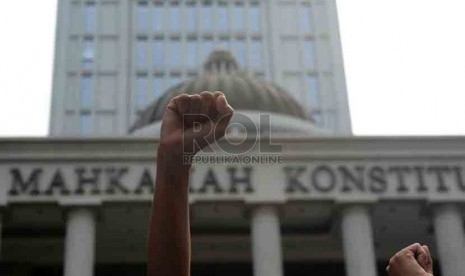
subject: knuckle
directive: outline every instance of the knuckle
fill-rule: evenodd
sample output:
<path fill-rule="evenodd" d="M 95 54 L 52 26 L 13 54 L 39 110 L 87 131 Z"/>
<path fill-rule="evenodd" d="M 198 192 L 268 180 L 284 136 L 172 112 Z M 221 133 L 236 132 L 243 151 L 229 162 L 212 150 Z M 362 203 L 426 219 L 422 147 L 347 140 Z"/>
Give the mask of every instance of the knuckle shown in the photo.
<path fill-rule="evenodd" d="M 391 266 L 395 265 L 396 260 L 395 257 L 391 257 L 393 258 L 390 258 L 389 262 L 389 266 Z"/>

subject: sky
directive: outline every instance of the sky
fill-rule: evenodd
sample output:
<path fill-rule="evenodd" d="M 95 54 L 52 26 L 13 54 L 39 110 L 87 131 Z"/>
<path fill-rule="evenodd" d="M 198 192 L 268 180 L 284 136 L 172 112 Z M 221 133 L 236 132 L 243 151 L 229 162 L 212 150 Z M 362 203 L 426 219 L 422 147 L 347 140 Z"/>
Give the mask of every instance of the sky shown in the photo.
<path fill-rule="evenodd" d="M 337 0 L 342 44 L 353 131 L 355 135 L 383 136 L 388 135 L 465 135 L 465 46 L 465 0 Z M 48 132 L 50 102 L 52 83 L 56 11 L 56 0 L 0 1 L 0 74 L 0 137 L 10 136 L 46 136 Z"/>

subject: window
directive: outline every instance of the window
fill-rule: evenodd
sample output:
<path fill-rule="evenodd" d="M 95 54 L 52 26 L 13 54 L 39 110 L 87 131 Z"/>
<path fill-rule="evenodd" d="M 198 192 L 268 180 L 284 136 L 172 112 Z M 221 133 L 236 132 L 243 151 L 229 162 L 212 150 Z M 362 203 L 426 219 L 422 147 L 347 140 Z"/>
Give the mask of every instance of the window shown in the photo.
<path fill-rule="evenodd" d="M 306 78 L 308 93 L 309 104 L 313 107 L 318 108 L 320 108 L 321 104 L 320 92 L 319 90 L 317 77 L 315 76 L 307 76 Z"/>
<path fill-rule="evenodd" d="M 91 122 L 91 114 L 89 113 L 82 113 L 80 116 L 80 131 L 82 136 L 87 136 L 91 134 L 92 125 Z"/>
<path fill-rule="evenodd" d="M 225 3 L 221 3 L 219 7 L 218 6 L 218 11 L 217 15 L 218 23 L 217 25 L 218 31 L 223 32 L 227 32 L 229 29 L 229 19 L 228 8 Z"/>
<path fill-rule="evenodd" d="M 202 63 L 206 61 L 206 60 L 213 50 L 214 46 L 213 41 L 211 40 L 206 40 L 201 44 L 203 44 L 202 59 L 201 61 Z"/>
<path fill-rule="evenodd" d="M 170 51 L 170 59 L 169 61 L 171 64 L 170 68 L 175 69 L 179 69 L 181 66 L 181 42 L 178 40 L 173 40 L 171 44 Z"/>
<path fill-rule="evenodd" d="M 180 23 L 181 17 L 179 5 L 176 1 L 175 3 L 172 3 L 169 8 L 169 23 L 170 31 L 173 32 L 179 32 L 181 24 Z"/>
<path fill-rule="evenodd" d="M 197 63 L 197 41 L 193 40 L 188 40 L 187 43 L 187 56 L 185 60 L 186 60 L 186 65 L 188 69 L 196 69 L 198 64 Z"/>
<path fill-rule="evenodd" d="M 136 45 L 136 67 L 139 68 L 143 68 L 147 67 L 147 59 L 148 45 L 148 41 L 145 39 L 141 39 L 143 40 L 137 40 Z"/>
<path fill-rule="evenodd" d="M 313 29 L 312 18 L 311 13 L 312 15 L 311 6 L 307 5 L 302 7 L 301 7 L 299 13 L 300 11 L 300 17 L 301 27 L 302 31 L 306 34 L 312 33 Z"/>
<path fill-rule="evenodd" d="M 147 78 L 145 75 L 141 75 L 136 77 L 136 93 L 135 97 L 136 97 L 135 101 L 136 107 L 137 109 L 141 109 L 145 107 L 147 104 Z"/>
<path fill-rule="evenodd" d="M 250 7 L 249 18 L 249 22 L 250 28 L 253 33 L 260 33 L 261 31 L 261 12 L 260 7 L 258 3 L 252 3 L 252 6 Z"/>
<path fill-rule="evenodd" d="M 196 32 L 197 30 L 197 12 L 196 7 L 194 3 L 189 3 L 186 7 L 186 22 L 185 27 L 187 32 Z"/>
<path fill-rule="evenodd" d="M 156 3 L 154 7 L 153 5 L 153 12 L 152 17 L 153 31 L 156 32 L 163 32 L 163 24 L 164 20 L 163 15 L 164 15 L 163 11 L 163 7 L 161 3 Z"/>
<path fill-rule="evenodd" d="M 156 40 L 154 41 L 153 50 L 153 64 L 155 69 L 164 69 L 165 63 L 164 54 L 165 56 L 164 45 L 164 44 L 162 40 Z"/>
<path fill-rule="evenodd" d="M 148 23 L 147 25 L 148 19 L 148 7 L 147 2 L 139 2 L 136 9 L 137 13 L 136 17 L 137 21 L 137 30 L 143 32 L 147 31 Z"/>
<path fill-rule="evenodd" d="M 85 5 L 84 11 L 85 13 L 85 31 L 89 33 L 91 33 L 95 32 L 96 28 L 96 4 L 93 2 L 87 2 Z"/>
<path fill-rule="evenodd" d="M 262 42 L 258 40 L 252 40 L 251 43 L 250 48 L 251 46 L 251 68 L 254 69 L 263 69 L 262 50 Z"/>
<path fill-rule="evenodd" d="M 206 2 L 205 1 L 201 7 L 201 26 L 203 31 L 208 32 L 212 32 L 213 30 L 213 8 L 211 4 L 212 3 Z"/>
<path fill-rule="evenodd" d="M 232 13 L 233 18 L 232 19 L 232 28 L 234 32 L 244 32 L 245 27 L 244 22 L 244 7 L 242 4 L 238 3 L 235 3 L 237 4 L 233 6 Z"/>
<path fill-rule="evenodd" d="M 82 58 L 83 68 L 86 69 L 91 69 L 94 61 L 95 53 L 95 44 L 93 40 L 94 39 L 87 39 L 87 37 L 84 41 L 83 47 Z"/>
<path fill-rule="evenodd" d="M 84 76 L 81 78 L 80 91 L 80 103 L 81 109 L 90 109 L 92 108 L 93 94 L 93 83 L 92 76 Z"/>
<path fill-rule="evenodd" d="M 172 75 L 171 77 L 170 75 L 169 83 L 169 87 L 171 87 L 177 85 L 181 82 L 181 76 L 179 75 Z"/>
<path fill-rule="evenodd" d="M 158 99 L 164 91 L 163 78 L 162 76 L 155 76 L 155 78 L 153 80 L 153 91 L 154 99 Z"/>
<path fill-rule="evenodd" d="M 315 70 L 315 53 L 314 42 L 312 41 L 305 41 L 304 44 L 304 57 L 305 69 Z"/>
<path fill-rule="evenodd" d="M 227 38 L 220 38 L 220 41 L 218 41 L 218 48 L 224 50 L 230 50 L 230 44 L 231 44 L 229 39 Z"/>
<path fill-rule="evenodd" d="M 234 40 L 232 43 L 232 51 L 240 66 L 244 66 L 246 63 L 246 48 L 245 41 L 241 40 Z"/>

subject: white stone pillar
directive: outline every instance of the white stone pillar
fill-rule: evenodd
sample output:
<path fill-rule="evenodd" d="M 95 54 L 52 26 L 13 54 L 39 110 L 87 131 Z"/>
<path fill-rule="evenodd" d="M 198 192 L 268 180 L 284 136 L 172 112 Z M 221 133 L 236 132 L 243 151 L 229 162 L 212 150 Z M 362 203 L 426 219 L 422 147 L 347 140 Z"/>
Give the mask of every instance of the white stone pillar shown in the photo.
<path fill-rule="evenodd" d="M 65 249 L 64 276 L 92 276 L 94 268 L 95 244 L 96 224 L 93 209 L 82 207 L 75 207 L 70 209 L 67 215 Z"/>
<path fill-rule="evenodd" d="M 440 205 L 434 206 L 434 224 L 436 240 L 436 245 L 442 273 L 443 276 L 459 276 L 464 275 L 465 267 L 465 247 L 463 219 L 458 206 L 453 204 L 444 204 Z"/>
<path fill-rule="evenodd" d="M 258 206 L 252 210 L 251 229 L 252 249 L 254 276 L 283 276 L 283 265 L 279 217 L 277 209 L 272 206 Z"/>
<path fill-rule="evenodd" d="M 0 261 L 2 258 L 2 249 L 1 251 L 2 245 L 2 240 L 3 242 L 2 237 L 3 221 L 3 216 L 1 212 L 0 213 Z"/>
<path fill-rule="evenodd" d="M 341 225 L 342 229 L 343 247 L 344 251 L 346 274 L 348 276 L 357 276 L 368 275 L 373 276 L 377 275 L 376 265 L 376 261 L 373 242 L 372 224 L 368 206 L 360 205 L 346 205 L 342 211 Z"/>

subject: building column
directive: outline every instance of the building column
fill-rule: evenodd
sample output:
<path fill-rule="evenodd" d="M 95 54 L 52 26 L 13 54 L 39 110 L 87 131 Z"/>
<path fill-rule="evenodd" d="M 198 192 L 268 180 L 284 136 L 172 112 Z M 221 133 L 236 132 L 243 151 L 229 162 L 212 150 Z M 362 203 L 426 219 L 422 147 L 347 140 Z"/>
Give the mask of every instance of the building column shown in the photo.
<path fill-rule="evenodd" d="M 64 276 L 92 276 L 94 268 L 95 244 L 96 225 L 94 213 L 92 209 L 83 207 L 75 207 L 70 209 L 67 215 L 65 248 Z"/>
<path fill-rule="evenodd" d="M 343 247 L 344 251 L 346 274 L 348 276 L 373 275 L 373 276 L 377 275 L 375 252 L 374 251 L 372 227 L 371 218 L 368 206 L 360 205 L 346 205 L 342 211 L 341 225 L 342 229 Z"/>
<path fill-rule="evenodd" d="M 458 205 L 452 204 L 442 204 L 440 205 L 434 206 L 434 224 L 436 240 L 436 244 L 441 268 L 441 272 L 443 276 L 458 276 L 463 275 L 465 268 L 465 247 L 463 219 Z"/>
<path fill-rule="evenodd" d="M 283 276 L 283 265 L 281 241 L 279 216 L 276 208 L 272 206 L 258 206 L 252 210 L 251 228 L 252 248 L 253 264 L 254 276 Z"/>
<path fill-rule="evenodd" d="M 3 242 L 2 236 L 3 224 L 3 215 L 1 211 L 0 212 L 0 260 L 2 260 L 2 249 L 1 251 Z"/>

